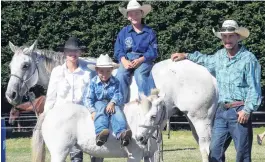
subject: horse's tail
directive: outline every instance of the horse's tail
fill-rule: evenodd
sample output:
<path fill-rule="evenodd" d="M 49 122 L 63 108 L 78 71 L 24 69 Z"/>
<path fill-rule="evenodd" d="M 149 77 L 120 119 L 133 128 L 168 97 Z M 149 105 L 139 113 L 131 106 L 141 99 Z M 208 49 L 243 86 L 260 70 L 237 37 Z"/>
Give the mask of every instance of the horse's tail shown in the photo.
<path fill-rule="evenodd" d="M 42 113 L 39 117 L 37 123 L 33 132 L 32 143 L 32 162 L 45 162 L 45 146 L 42 134 L 41 127 L 45 117 L 45 113 Z"/>

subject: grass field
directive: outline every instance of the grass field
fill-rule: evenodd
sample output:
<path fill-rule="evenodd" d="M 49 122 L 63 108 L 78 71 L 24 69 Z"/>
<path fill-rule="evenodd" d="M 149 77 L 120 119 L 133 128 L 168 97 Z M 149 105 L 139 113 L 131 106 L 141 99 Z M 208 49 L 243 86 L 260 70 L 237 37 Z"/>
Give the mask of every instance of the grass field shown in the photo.
<path fill-rule="evenodd" d="M 201 161 L 201 156 L 199 151 L 198 146 L 192 136 L 190 131 L 171 131 L 171 138 L 167 139 L 166 131 L 164 134 L 164 162 L 197 162 Z M 7 162 L 30 162 L 31 158 L 30 138 L 18 138 L 14 139 L 7 139 L 7 150 L 6 154 L 7 158 Z M 265 145 L 259 146 L 256 141 L 256 134 L 261 133 L 265 130 L 264 126 L 263 128 L 255 128 L 254 133 L 252 153 L 252 162 L 265 162 Z M 226 161 L 230 162 L 234 162 L 236 153 L 232 142 L 226 153 L 227 160 Z M 123 162 L 127 159 L 122 158 L 120 159 L 105 159 L 104 162 Z M 88 155 L 84 155 L 84 162 L 89 162 L 90 160 Z M 50 156 L 47 150 L 46 161 L 50 161 Z M 67 161 L 68 162 L 70 161 L 68 156 Z"/>

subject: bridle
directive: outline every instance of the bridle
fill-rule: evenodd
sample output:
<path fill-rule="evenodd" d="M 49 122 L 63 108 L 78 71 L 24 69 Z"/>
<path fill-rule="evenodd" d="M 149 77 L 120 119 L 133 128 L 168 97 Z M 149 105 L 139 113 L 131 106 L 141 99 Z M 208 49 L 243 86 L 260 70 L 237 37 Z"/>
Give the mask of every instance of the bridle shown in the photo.
<path fill-rule="evenodd" d="M 36 58 L 33 62 L 35 63 L 35 68 L 33 72 L 30 76 L 30 77 L 24 80 L 23 78 L 18 76 L 19 75 L 14 74 L 10 74 L 10 77 L 13 77 L 11 76 L 18 78 L 22 83 L 22 85 L 25 85 L 26 89 L 26 95 L 24 96 L 28 97 L 30 102 L 37 117 L 38 119 L 38 115 L 35 107 L 32 101 L 32 97 L 30 95 L 29 88 L 27 84 L 27 82 L 35 75 L 36 71 L 38 76 L 39 75 L 39 71 L 38 66 L 39 60 L 41 56 L 39 57 L 38 58 L 36 53 L 35 52 Z M 20 91 L 22 89 L 19 89 L 19 93 Z M 20 109 L 14 108 L 18 110 Z"/>
<path fill-rule="evenodd" d="M 145 139 L 143 140 L 147 140 L 148 146 L 147 145 L 148 151 L 149 153 L 150 149 L 149 151 L 150 146 L 150 138 L 151 138 L 155 139 L 157 144 L 158 150 L 160 150 L 160 143 L 162 140 L 162 154 L 161 159 L 162 157 L 162 162 L 163 162 L 163 142 L 162 135 L 161 126 L 167 114 L 167 110 L 165 104 L 165 103 L 166 102 L 162 101 L 163 103 L 162 112 L 158 121 L 159 122 L 156 122 L 153 126 L 139 125 L 139 127 L 147 128 L 150 129 L 148 133 L 147 134 L 146 136 L 145 134 Z M 156 131 L 155 135 L 154 135 L 153 131 Z"/>

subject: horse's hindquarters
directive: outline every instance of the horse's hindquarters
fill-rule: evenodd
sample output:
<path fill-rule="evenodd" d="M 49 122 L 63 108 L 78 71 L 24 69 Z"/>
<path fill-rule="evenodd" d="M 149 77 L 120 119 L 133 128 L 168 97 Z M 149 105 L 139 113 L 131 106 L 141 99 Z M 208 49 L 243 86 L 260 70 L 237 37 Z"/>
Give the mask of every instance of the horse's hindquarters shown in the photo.
<path fill-rule="evenodd" d="M 205 114 L 208 115 L 208 111 L 216 101 L 217 97 L 217 89 L 214 78 L 208 71 L 205 67 L 199 65 L 187 60 L 178 62 L 173 62 L 170 60 L 167 60 L 160 62 L 154 66 L 152 72 L 157 88 L 161 91 L 166 94 L 166 101 L 165 101 L 168 105 L 172 105 L 178 107 L 181 111 L 195 113 L 194 115 L 196 116 Z"/>

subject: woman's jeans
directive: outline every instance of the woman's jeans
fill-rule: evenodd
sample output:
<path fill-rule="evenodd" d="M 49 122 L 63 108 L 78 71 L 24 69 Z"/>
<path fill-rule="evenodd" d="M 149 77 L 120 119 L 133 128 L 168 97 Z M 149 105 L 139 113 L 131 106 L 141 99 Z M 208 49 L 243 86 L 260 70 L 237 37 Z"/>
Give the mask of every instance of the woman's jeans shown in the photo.
<path fill-rule="evenodd" d="M 219 104 L 215 117 L 214 122 L 212 133 L 212 136 L 210 148 L 210 162 L 224 162 L 225 160 L 225 152 L 229 145 L 231 141 L 231 139 L 233 139 L 235 147 L 237 153 L 236 158 L 236 162 L 251 162 L 251 154 L 253 134 L 251 121 L 250 117 L 246 124 L 242 124 L 238 123 L 237 118 L 238 120 L 237 112 L 241 111 L 242 110 L 244 106 L 241 106 L 227 109 L 223 107 L 223 104 Z"/>
<path fill-rule="evenodd" d="M 122 65 L 124 64 L 120 63 L 120 66 L 117 72 L 116 77 L 120 82 L 120 90 L 122 94 L 124 99 L 124 103 L 128 103 L 130 98 L 129 93 L 130 95 L 130 90 L 129 92 L 131 82 L 132 74 L 134 73 L 135 78 L 137 86 L 138 86 L 138 92 L 140 93 L 144 93 L 144 95 L 149 96 L 150 94 L 151 89 L 155 88 L 155 85 L 151 71 L 153 66 L 153 62 L 143 62 L 140 66 L 134 69 L 127 69 Z M 127 57 L 126 58 L 131 61 L 132 61 L 142 56 L 134 53 L 127 53 Z"/>

